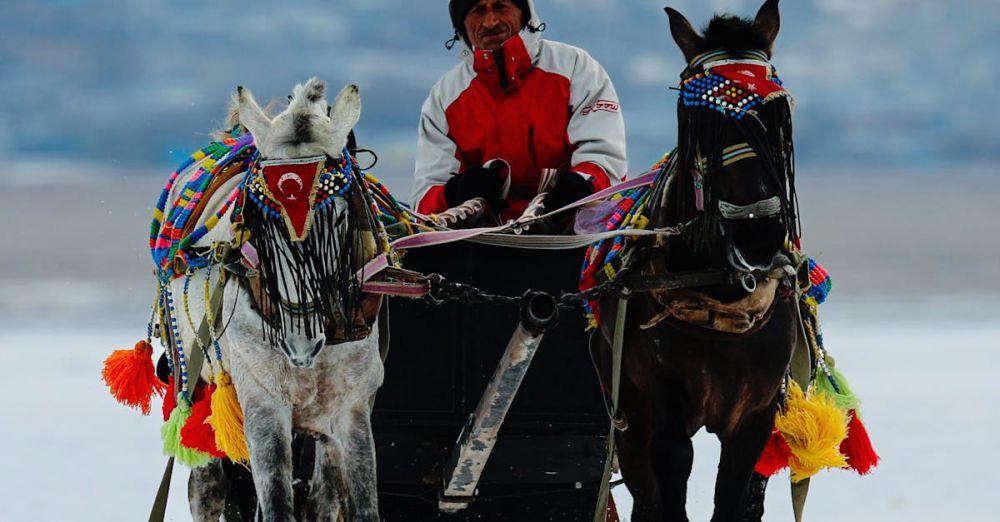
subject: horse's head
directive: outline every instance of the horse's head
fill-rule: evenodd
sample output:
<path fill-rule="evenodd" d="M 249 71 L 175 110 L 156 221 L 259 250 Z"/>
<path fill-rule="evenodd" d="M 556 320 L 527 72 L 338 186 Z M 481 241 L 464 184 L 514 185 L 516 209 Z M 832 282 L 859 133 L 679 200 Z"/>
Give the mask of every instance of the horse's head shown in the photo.
<path fill-rule="evenodd" d="M 334 336 L 332 330 L 351 330 L 360 304 L 359 285 L 354 275 L 370 246 L 359 230 L 358 206 L 350 203 L 351 192 L 360 190 L 353 163 L 345 147 L 350 132 L 360 117 L 360 97 L 356 85 L 345 86 L 331 107 L 325 100 L 325 83 L 313 77 L 304 85 L 296 85 L 285 110 L 272 119 L 261 109 L 248 89 L 239 86 L 235 100 L 239 121 L 252 135 L 260 156 L 246 182 L 243 224 L 259 257 L 259 290 L 255 296 L 271 344 L 280 348 L 294 367 L 311 367 L 322 349 Z"/>
<path fill-rule="evenodd" d="M 767 273 L 781 260 L 786 241 L 797 237 L 794 195 L 793 153 L 791 130 L 791 101 L 770 63 L 771 50 L 779 27 L 778 0 L 767 0 L 752 21 L 731 16 L 715 16 L 700 35 L 680 12 L 667 7 L 671 33 L 689 64 L 682 74 L 678 107 L 679 139 L 675 166 L 662 195 L 658 224 L 688 224 L 684 237 L 670 241 L 667 267 L 676 271 L 728 267 L 739 273 Z M 735 298 L 742 292 L 735 287 L 718 292 Z"/>
<path fill-rule="evenodd" d="M 360 118 L 361 102 L 357 86 L 349 85 L 343 88 L 332 106 L 328 106 L 325 96 L 326 84 L 317 78 L 312 78 L 303 85 L 296 85 L 287 108 L 272 119 L 260 108 L 250 91 L 242 86 L 238 87 L 236 100 L 240 122 L 254 137 L 255 144 L 264 159 L 271 160 L 303 158 L 324 155 L 334 158 L 340 158 L 349 134 Z"/>

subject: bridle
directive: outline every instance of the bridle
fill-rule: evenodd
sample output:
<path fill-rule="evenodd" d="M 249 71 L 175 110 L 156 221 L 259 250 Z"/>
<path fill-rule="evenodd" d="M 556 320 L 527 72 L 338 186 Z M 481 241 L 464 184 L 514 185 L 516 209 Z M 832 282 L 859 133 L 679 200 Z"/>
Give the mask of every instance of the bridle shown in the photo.
<path fill-rule="evenodd" d="M 272 346 L 286 333 L 284 319 L 294 320 L 307 334 L 318 329 L 326 333 L 327 345 L 364 339 L 369 335 L 382 303 L 381 295 L 363 294 L 354 276 L 355 264 L 364 263 L 376 243 L 361 236 L 378 228 L 371 209 L 373 205 L 356 162 L 345 148 L 342 158 L 318 157 L 253 163 L 248 174 L 242 204 L 234 220 L 239 228 L 246 231 L 242 248 L 253 250 L 252 255 L 241 257 L 256 259 L 258 264 L 238 270 L 242 285 L 249 293 Z M 336 198 L 345 200 L 347 208 L 343 211 L 334 211 Z M 277 192 L 289 186 L 293 192 L 282 199 Z M 298 294 L 298 300 L 284 295 L 281 289 Z M 275 261 L 280 256 L 285 262 Z"/>
<path fill-rule="evenodd" d="M 683 229 L 680 239 L 657 239 L 655 244 L 646 243 L 635 256 L 632 272 L 618 279 L 631 288 L 647 287 L 652 297 L 664 310 L 646 324 L 648 328 L 667 318 L 677 325 L 696 326 L 719 333 L 741 335 L 755 330 L 768 320 L 778 293 L 774 281 L 794 277 L 793 260 L 788 248 L 798 237 L 789 110 L 761 111 L 767 103 L 787 103 L 790 99 L 763 51 L 736 52 L 716 50 L 695 57 L 681 75 L 678 109 L 680 124 L 678 148 L 672 153 L 653 189 L 650 215 L 655 227 L 673 226 Z M 735 246 L 725 224 L 754 219 L 778 219 L 786 229 L 789 242 L 764 265 L 754 265 Z M 743 161 L 758 161 L 765 177 L 776 186 L 778 194 L 742 205 L 721 199 L 718 173 Z M 725 261 L 728 267 L 681 273 L 666 271 L 668 241 L 684 241 L 695 252 L 721 243 L 726 250 Z M 748 295 L 735 303 L 723 304 L 692 288 L 737 285 Z M 746 306 L 747 320 L 741 318 L 740 306 Z M 737 130 L 723 136 L 722 126 Z"/>
<path fill-rule="evenodd" d="M 794 187 L 794 167 L 790 121 L 791 97 L 784 89 L 766 53 L 754 50 L 738 51 L 715 50 L 696 56 L 682 73 L 679 89 L 678 112 L 680 116 L 679 143 L 656 188 L 655 208 L 651 210 L 655 226 L 683 226 L 690 245 L 703 247 L 725 235 L 723 221 L 776 218 L 783 222 L 792 241 L 799 237 Z M 776 195 L 746 204 L 736 204 L 719 198 L 719 171 L 749 160 L 756 161 L 776 190 Z M 780 107 L 769 112 L 771 122 L 761 109 L 776 103 L 788 103 L 788 112 Z M 757 268 L 735 257 L 736 268 Z M 722 129 L 724 125 L 738 133 L 734 140 L 731 130 L 724 139 Z M 668 212 L 674 214 L 674 223 L 666 222 Z"/>

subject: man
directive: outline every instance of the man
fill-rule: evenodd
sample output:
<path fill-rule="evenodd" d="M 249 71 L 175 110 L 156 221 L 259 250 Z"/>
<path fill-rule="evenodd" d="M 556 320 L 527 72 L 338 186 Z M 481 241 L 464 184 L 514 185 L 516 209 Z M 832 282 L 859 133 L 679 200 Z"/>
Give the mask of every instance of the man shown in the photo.
<path fill-rule="evenodd" d="M 532 0 L 450 0 L 449 11 L 464 61 L 445 75 L 432 89 L 421 111 L 415 175 L 415 203 L 418 211 L 427 214 L 440 212 L 475 197 L 482 197 L 503 221 L 519 216 L 538 192 L 549 191 L 545 204 L 547 211 L 558 208 L 618 182 L 626 169 L 624 126 L 617 95 L 605 70 L 585 50 L 542 39 L 539 34 L 544 27 L 539 21 Z"/>

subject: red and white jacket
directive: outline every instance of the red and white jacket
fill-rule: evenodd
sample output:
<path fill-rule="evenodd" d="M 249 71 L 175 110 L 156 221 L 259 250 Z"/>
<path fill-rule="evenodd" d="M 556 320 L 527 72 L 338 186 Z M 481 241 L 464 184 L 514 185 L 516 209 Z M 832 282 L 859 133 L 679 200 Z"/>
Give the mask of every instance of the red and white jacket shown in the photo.
<path fill-rule="evenodd" d="M 444 196 L 444 184 L 454 175 L 473 165 L 481 165 L 493 159 L 504 159 L 511 167 L 510 189 L 507 198 L 511 205 L 500 217 L 506 219 L 519 216 L 533 197 L 548 187 L 541 187 L 543 169 L 570 170 L 593 180 L 594 190 L 600 190 L 620 181 L 626 170 L 625 132 L 617 95 L 608 75 L 596 60 L 579 48 L 542 39 L 538 34 L 526 28 L 502 45 L 502 53 L 471 49 L 461 40 L 463 62 L 446 74 L 432 89 L 422 108 L 415 171 L 414 201 L 418 212 L 427 214 L 440 212 L 449 208 Z M 503 67 L 496 62 L 496 56 L 503 56 Z M 531 25 L 537 27 L 538 22 L 533 15 Z"/>

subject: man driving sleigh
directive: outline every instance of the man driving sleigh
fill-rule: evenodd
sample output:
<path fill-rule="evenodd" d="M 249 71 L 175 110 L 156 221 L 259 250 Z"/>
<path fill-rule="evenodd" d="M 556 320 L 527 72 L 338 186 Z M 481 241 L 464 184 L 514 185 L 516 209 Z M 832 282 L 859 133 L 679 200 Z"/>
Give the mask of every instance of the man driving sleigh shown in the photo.
<path fill-rule="evenodd" d="M 540 38 L 545 25 L 540 23 L 531 0 L 451 0 L 449 8 L 455 35 L 449 46 L 457 42 L 462 61 L 435 84 L 421 110 L 415 173 L 414 202 L 419 213 L 435 214 L 474 198 L 482 198 L 502 223 L 519 217 L 538 193 L 547 192 L 544 202 L 545 211 L 555 210 L 618 182 L 626 171 L 624 124 L 615 90 L 606 72 L 596 60 L 580 48 Z"/>

